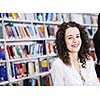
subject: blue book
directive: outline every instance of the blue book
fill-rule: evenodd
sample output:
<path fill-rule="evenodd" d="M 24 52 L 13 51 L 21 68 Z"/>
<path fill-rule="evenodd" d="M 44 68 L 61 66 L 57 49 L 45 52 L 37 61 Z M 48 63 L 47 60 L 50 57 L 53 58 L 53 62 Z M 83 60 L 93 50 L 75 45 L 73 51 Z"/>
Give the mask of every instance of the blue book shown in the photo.
<path fill-rule="evenodd" d="M 2 64 L 0 67 L 0 81 L 7 81 L 7 73 L 6 66 Z"/>
<path fill-rule="evenodd" d="M 18 75 L 17 71 L 16 64 L 12 63 L 11 67 L 12 77 L 15 77 L 17 80 L 17 75 Z"/>
<path fill-rule="evenodd" d="M 0 46 L 0 59 L 5 60 L 5 53 L 4 48 L 1 48 Z"/>

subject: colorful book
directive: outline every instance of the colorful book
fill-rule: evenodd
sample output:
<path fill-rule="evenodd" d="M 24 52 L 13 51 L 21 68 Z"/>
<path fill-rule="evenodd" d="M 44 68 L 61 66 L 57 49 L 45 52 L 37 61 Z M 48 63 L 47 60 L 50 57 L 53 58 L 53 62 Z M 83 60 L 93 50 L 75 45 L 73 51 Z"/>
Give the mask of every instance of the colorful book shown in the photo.
<path fill-rule="evenodd" d="M 1 60 L 5 60 L 5 51 L 3 46 L 0 46 L 0 60 L 3 59 Z"/>
<path fill-rule="evenodd" d="M 8 77 L 7 79 L 7 70 L 5 64 L 1 64 L 3 65 L 0 65 L 0 81 L 7 81 Z"/>

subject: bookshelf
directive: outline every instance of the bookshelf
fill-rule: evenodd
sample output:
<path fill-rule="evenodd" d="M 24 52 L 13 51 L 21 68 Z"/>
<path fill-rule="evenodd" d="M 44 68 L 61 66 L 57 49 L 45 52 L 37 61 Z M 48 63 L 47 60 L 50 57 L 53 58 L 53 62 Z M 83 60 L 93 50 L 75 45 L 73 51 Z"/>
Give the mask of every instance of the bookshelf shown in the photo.
<path fill-rule="evenodd" d="M 57 55 L 56 54 L 53 50 L 53 42 L 50 40 L 55 40 L 56 26 L 54 29 L 54 26 L 60 24 L 56 21 L 55 23 L 50 22 L 52 21 L 45 22 L 45 14 L 41 13 L 19 13 L 21 14 L 15 13 L 1 13 L 1 27 L 3 35 L 4 35 L 2 39 L 0 39 L 0 44 L 1 42 L 0 48 L 1 48 L 3 44 L 3 51 L 5 55 L 5 59 L 1 60 L 0 62 L 5 64 L 6 66 L 6 77 L 7 79 L 0 81 L 0 85 L 23 85 L 30 85 L 43 86 L 47 86 L 52 85 L 51 77 L 49 69 L 50 68 L 49 63 L 49 57 L 53 57 Z M 48 29 L 51 33 L 48 34 L 47 27 L 48 25 L 52 25 L 52 27 L 48 28 Z"/>
<path fill-rule="evenodd" d="M 65 21 L 66 22 L 71 21 L 75 21 L 85 26 L 88 33 L 88 35 L 91 40 L 91 43 L 95 32 L 97 29 L 97 14 L 77 13 L 1 13 L 0 24 L 0 85 L 5 85 L 18 86 L 22 85 L 23 86 L 51 86 L 52 84 L 52 78 L 50 74 L 51 64 L 53 62 L 53 58 L 55 58 L 57 54 L 57 52 L 55 46 L 55 37 L 58 25 Z M 90 50 L 94 52 L 94 47 L 93 46 Z"/>

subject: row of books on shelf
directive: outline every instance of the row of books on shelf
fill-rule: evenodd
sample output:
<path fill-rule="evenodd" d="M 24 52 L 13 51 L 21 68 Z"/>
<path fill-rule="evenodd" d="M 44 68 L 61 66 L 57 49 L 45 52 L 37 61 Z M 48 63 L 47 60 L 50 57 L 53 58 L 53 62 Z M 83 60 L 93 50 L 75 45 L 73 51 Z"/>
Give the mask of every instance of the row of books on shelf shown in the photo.
<path fill-rule="evenodd" d="M 34 42 L 30 45 L 8 45 L 6 46 L 7 50 L 8 59 L 12 59 L 27 58 L 37 56 L 41 56 L 51 54 L 56 54 L 56 52 L 57 52 L 53 41 L 49 41 L 45 44 L 47 45 L 45 47 L 45 45 L 44 41 L 40 42 L 41 41 L 37 42 Z M 5 54 L 4 49 L 2 50 L 0 50 L 0 53 L 3 55 L 0 55 L 2 60 L 5 60 Z M 46 47 L 47 46 L 47 50 L 46 52 Z"/>
<path fill-rule="evenodd" d="M 74 21 L 79 22 L 81 24 L 97 24 L 97 14 L 93 14 L 89 13 L 91 14 L 81 13 L 1 13 L 1 16 L 5 17 L 3 18 L 15 19 L 24 20 L 39 21 L 45 21 L 60 22 L 67 21 L 67 22 L 71 20 Z"/>
<path fill-rule="evenodd" d="M 40 56 L 47 54 L 43 52 L 46 51 L 44 47 L 44 43 L 34 43 L 31 45 L 10 45 L 12 46 L 7 45 L 6 48 L 7 46 L 7 50 L 8 58 L 11 59 L 16 59 L 23 58 L 27 58 L 38 55 L 42 55 Z"/>
<path fill-rule="evenodd" d="M 48 59 L 40 58 L 42 59 L 37 59 L 36 61 L 36 59 L 32 61 L 26 62 L 16 62 L 18 63 L 14 62 L 10 63 L 11 69 L 8 70 L 11 70 L 11 74 L 9 75 L 11 75 L 11 79 L 17 79 L 28 76 L 35 77 L 35 75 L 38 75 L 40 73 L 49 71 L 49 64 L 47 60 Z"/>
<path fill-rule="evenodd" d="M 65 13 L 1 13 L 1 15 L 3 18 L 14 19 L 25 20 L 38 21 L 45 21 L 43 20 L 48 21 L 61 22 L 65 20 L 68 21 L 69 20 L 68 16 L 69 18 L 69 14 Z"/>
<path fill-rule="evenodd" d="M 33 78 L 29 79 L 26 79 L 22 81 L 20 81 L 16 83 L 12 83 L 13 86 L 38 86 L 38 80 Z"/>
<path fill-rule="evenodd" d="M 16 24 L 18 25 L 14 24 L 16 25 L 7 25 L 5 26 L 5 30 L 7 35 L 6 36 L 7 39 L 34 39 L 38 38 L 36 39 L 45 38 L 55 38 L 57 29 L 57 25 L 46 25 L 45 27 L 42 25 L 37 25 L 33 26 L 27 25 L 22 25 Z M 88 34 L 89 38 L 93 38 L 94 35 L 97 30 L 97 27 L 85 26 L 86 30 Z M 4 34 L 2 33 L 4 32 L 0 33 L 0 34 Z"/>
<path fill-rule="evenodd" d="M 78 13 L 72 13 L 71 16 L 71 20 L 74 21 L 75 21 L 81 24 L 90 24 L 91 25 L 92 24 L 97 25 L 97 14 L 92 15 L 90 12 L 90 14 Z"/>
<path fill-rule="evenodd" d="M 46 75 L 39 75 L 39 73 L 46 72 L 50 69 L 48 68 L 49 66 L 47 59 L 39 59 L 37 60 L 32 61 L 28 62 L 20 63 L 16 62 L 18 63 L 14 62 L 10 63 L 9 70 L 9 74 L 7 75 L 7 68 L 5 63 L 0 63 L 0 82 L 7 81 L 8 81 L 8 76 L 9 75 L 10 80 L 13 84 L 15 79 L 20 79 L 26 77 L 31 77 L 31 78 L 27 78 L 27 80 L 29 80 L 33 81 L 32 79 L 33 76 L 35 82 L 35 77 L 36 79 L 35 75 L 40 78 L 41 85 L 45 85 L 51 82 L 49 82 L 49 78 L 48 75 L 50 74 Z M 31 84 L 33 84 L 32 81 Z M 25 78 L 24 81 L 26 80 Z M 28 84 L 27 82 L 26 84 Z"/>
<path fill-rule="evenodd" d="M 7 46 L 8 58 L 11 59 L 25 58 L 34 57 L 32 56 L 40 55 L 38 56 L 42 55 L 41 56 L 46 54 L 43 54 L 43 52 L 41 53 L 42 52 L 38 53 L 37 54 L 35 50 L 35 54 L 34 52 L 33 54 L 34 50 L 32 51 L 31 49 L 32 53 L 31 54 L 27 52 L 27 49 L 25 51 L 25 47 L 27 48 L 27 46 L 26 46 L 24 47 L 23 52 L 24 53 L 19 52 L 22 51 L 18 48 L 22 46 L 22 45 L 18 46 L 11 47 L 13 46 Z M 48 51 L 47 49 L 48 54 L 56 54 L 57 52 L 56 48 L 54 47 L 49 43 L 48 46 Z M 5 52 L 4 49 L 0 49 L 0 61 L 6 60 L 5 56 Z M 94 41 L 91 41 L 92 43 L 91 42 L 92 46 L 90 52 L 93 57 L 94 61 L 95 61 L 96 58 L 95 53 L 93 42 Z M 92 50 L 92 48 L 93 48 L 93 49 Z"/>
<path fill-rule="evenodd" d="M 46 25 L 46 27 L 45 27 L 42 25 L 34 25 L 34 26 L 22 24 L 12 24 L 8 25 L 8 23 L 5 27 L 6 37 L 8 39 L 24 39 L 35 38 L 33 39 L 38 38 L 53 37 L 55 37 L 57 29 L 57 26 L 50 25 Z"/>
<path fill-rule="evenodd" d="M 47 41 L 46 43 L 46 47 L 44 41 L 37 41 L 39 42 L 34 42 L 30 45 L 6 45 L 7 53 L 6 53 L 9 60 L 16 59 L 18 59 L 23 58 L 21 59 L 29 58 L 37 56 L 40 56 L 52 54 L 52 55 L 55 54 L 53 55 L 57 54 L 57 51 L 55 46 L 55 42 L 53 41 Z M 4 46 L 0 46 L 0 60 L 3 61 L 1 60 L 6 60 L 5 55 L 5 51 Z M 91 39 L 91 45 L 92 43 L 91 48 L 94 48 L 93 42 Z M 91 52 L 96 50 L 90 50 Z M 47 46 L 47 50 L 46 52 L 46 48 Z"/>
<path fill-rule="evenodd" d="M 12 83 L 13 86 L 50 86 L 50 78 L 51 80 L 50 75 L 46 75 L 48 76 L 42 76 L 44 77 L 40 76 L 39 77 L 40 82 L 38 82 L 38 79 L 31 78 L 23 80 L 24 81 L 15 82 L 17 83 Z"/>

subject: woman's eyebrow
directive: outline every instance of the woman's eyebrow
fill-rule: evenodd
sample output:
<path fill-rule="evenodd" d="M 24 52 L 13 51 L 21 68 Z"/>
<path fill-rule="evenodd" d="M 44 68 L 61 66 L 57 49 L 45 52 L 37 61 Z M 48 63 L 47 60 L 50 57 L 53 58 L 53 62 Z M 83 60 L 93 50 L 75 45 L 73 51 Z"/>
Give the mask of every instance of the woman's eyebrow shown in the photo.
<path fill-rule="evenodd" d="M 72 35 L 68 35 L 65 37 L 74 36 Z"/>
<path fill-rule="evenodd" d="M 74 35 L 66 35 L 66 37 L 72 36 Z M 81 34 L 77 34 L 75 35 L 79 35 Z"/>

